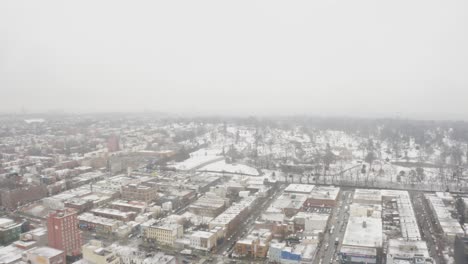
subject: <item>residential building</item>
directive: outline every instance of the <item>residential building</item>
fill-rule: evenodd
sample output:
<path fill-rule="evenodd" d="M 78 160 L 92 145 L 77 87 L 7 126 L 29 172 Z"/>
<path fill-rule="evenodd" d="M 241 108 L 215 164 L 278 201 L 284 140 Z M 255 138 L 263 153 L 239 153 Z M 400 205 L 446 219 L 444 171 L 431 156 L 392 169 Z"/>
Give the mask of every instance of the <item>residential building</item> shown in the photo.
<path fill-rule="evenodd" d="M 227 200 L 217 196 L 211 197 L 207 196 L 203 196 L 189 206 L 189 211 L 197 215 L 203 216 L 214 217 L 218 216 L 220 214 L 225 210 L 227 202 L 229 201 L 225 201 Z"/>
<path fill-rule="evenodd" d="M 125 224 L 121 221 L 93 215 L 93 214 L 89 213 L 85 213 L 78 216 L 79 224 L 79 228 L 85 230 L 90 230 L 95 232 L 101 235 L 108 235 L 116 232 L 118 228 Z"/>
<path fill-rule="evenodd" d="M 111 208 L 126 212 L 144 213 L 147 207 L 147 203 L 140 201 L 129 201 L 121 200 L 117 200 L 115 201 L 114 201 L 109 204 Z"/>
<path fill-rule="evenodd" d="M 164 254 L 163 252 L 154 252 L 148 255 L 148 252 L 140 251 L 136 248 L 127 246 L 123 246 L 116 244 L 112 244 L 110 247 L 111 250 L 117 254 L 120 258 L 122 264 L 151 264 L 155 263 L 160 264 L 177 264 L 177 259 L 173 256 Z"/>
<path fill-rule="evenodd" d="M 134 220 L 137 214 L 134 212 L 126 212 L 115 209 L 107 208 L 96 208 L 89 211 L 92 213 L 96 216 L 104 217 L 107 218 L 121 221 L 126 222 Z"/>
<path fill-rule="evenodd" d="M 316 186 L 310 193 L 308 198 L 304 205 L 304 207 L 308 208 L 313 207 L 335 207 L 338 201 L 338 199 L 340 192 L 340 188 L 331 186 Z"/>
<path fill-rule="evenodd" d="M 449 243 L 454 243 L 456 237 L 460 235 L 464 235 L 464 231 L 461 226 L 457 219 L 453 218 L 447 206 L 442 198 L 438 196 L 431 194 L 426 194 L 425 197 L 435 217 L 436 222 L 438 226 L 442 231 L 444 235 L 445 240 Z"/>
<path fill-rule="evenodd" d="M 179 224 L 173 223 L 158 223 L 151 220 L 142 225 L 143 234 L 146 239 L 153 240 L 159 243 L 172 246 L 175 242 L 175 240 L 183 236 L 183 226 Z"/>
<path fill-rule="evenodd" d="M 239 256 L 246 256 L 254 258 L 266 258 L 269 247 L 269 244 L 272 238 L 272 234 L 269 230 L 265 229 L 258 229 L 260 230 L 255 230 L 250 233 L 247 237 L 236 242 L 234 249 L 235 254 Z"/>
<path fill-rule="evenodd" d="M 128 185 L 123 187 L 122 190 L 122 198 L 128 200 L 136 200 L 143 201 L 147 203 L 150 203 L 158 197 L 158 192 L 156 185 L 148 186 L 149 185 L 137 184 L 130 184 Z"/>
<path fill-rule="evenodd" d="M 209 228 L 212 229 L 218 227 L 222 228 L 224 231 L 224 236 L 227 237 L 231 235 L 235 231 L 239 225 L 251 211 L 258 197 L 252 196 L 248 196 L 250 197 L 245 198 L 239 202 L 233 204 L 221 214 L 212 220 L 209 224 Z"/>
<path fill-rule="evenodd" d="M 81 252 L 82 240 L 80 231 L 78 225 L 77 212 L 72 209 L 64 209 L 66 210 L 61 210 L 50 213 L 47 219 L 48 239 L 48 245 L 56 249 L 63 250 L 66 256 L 78 256 Z"/>
<path fill-rule="evenodd" d="M 104 248 L 102 242 L 97 240 L 92 240 L 87 244 L 83 245 L 82 249 L 83 255 L 83 259 L 93 264 L 120 264 L 120 258 L 114 253 L 112 249 L 108 248 Z"/>
<path fill-rule="evenodd" d="M 401 239 L 390 239 L 388 242 L 386 264 L 395 264 L 404 262 L 409 263 L 422 263 L 420 264 L 432 263 L 429 253 L 428 248 L 425 241 L 419 240 L 410 241 Z"/>
<path fill-rule="evenodd" d="M 28 263 L 33 264 L 66 264 L 66 259 L 65 252 L 54 248 L 46 247 L 35 247 L 23 253 L 22 260 Z"/>

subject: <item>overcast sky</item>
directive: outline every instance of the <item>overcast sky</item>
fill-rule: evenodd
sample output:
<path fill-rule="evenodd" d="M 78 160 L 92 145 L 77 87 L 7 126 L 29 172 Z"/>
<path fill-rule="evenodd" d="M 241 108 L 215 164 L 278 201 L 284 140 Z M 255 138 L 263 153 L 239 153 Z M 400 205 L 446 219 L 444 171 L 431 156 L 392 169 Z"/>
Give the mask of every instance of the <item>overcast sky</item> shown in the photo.
<path fill-rule="evenodd" d="M 0 4 L 0 112 L 18 112 L 22 107 L 32 112 L 59 109 L 70 111 L 140 111 L 147 110 L 182 113 L 219 114 L 287 114 L 340 115 L 468 119 L 468 1 L 440 0 L 344 1 L 272 1 L 193 1 L 37 1 L 3 0 Z"/>

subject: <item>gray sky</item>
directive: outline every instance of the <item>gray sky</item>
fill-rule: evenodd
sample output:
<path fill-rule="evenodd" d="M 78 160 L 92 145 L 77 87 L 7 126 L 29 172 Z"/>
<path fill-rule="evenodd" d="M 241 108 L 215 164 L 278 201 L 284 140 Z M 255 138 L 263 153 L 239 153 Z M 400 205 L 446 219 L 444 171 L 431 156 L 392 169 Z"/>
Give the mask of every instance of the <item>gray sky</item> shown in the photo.
<path fill-rule="evenodd" d="M 31 111 L 62 109 L 69 111 L 141 111 L 145 109 L 169 112 L 211 114 L 300 114 L 416 117 L 421 118 L 468 118 L 468 1 L 441 0 L 343 1 L 252 1 L 62 1 L 36 1 L 6 0 L 0 2 L 0 111 L 15 112 L 23 107 Z"/>

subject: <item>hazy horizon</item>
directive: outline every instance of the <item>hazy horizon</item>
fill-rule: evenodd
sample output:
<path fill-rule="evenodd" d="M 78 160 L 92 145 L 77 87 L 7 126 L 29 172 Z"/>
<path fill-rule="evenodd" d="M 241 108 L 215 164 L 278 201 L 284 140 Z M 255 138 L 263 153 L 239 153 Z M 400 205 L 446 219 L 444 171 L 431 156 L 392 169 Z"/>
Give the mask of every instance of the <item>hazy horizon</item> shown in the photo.
<path fill-rule="evenodd" d="M 296 1 L 292 2 L 270 1 L 146 1 L 135 3 L 120 1 L 87 1 L 73 2 L 51 1 L 1 1 L 0 6 L 0 91 L 2 96 L 0 112 L 15 113 L 25 109 L 29 112 L 44 112 L 57 109 L 72 113 L 152 111 L 192 115 L 302 115 L 417 118 L 422 119 L 468 119 L 468 18 L 463 14 L 468 7 L 467 1 L 418 1 L 381 2 L 371 1 Z"/>

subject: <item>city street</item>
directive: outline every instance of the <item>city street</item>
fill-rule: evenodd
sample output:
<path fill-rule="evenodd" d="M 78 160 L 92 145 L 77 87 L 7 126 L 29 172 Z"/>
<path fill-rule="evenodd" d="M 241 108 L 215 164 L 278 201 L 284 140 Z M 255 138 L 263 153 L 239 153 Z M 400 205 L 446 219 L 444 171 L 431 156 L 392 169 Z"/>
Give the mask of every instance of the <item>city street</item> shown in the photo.
<path fill-rule="evenodd" d="M 321 246 L 316 258 L 315 263 L 333 263 L 336 259 L 336 254 L 341 246 L 341 243 L 345 233 L 347 220 L 349 216 L 348 209 L 349 211 L 349 204 L 351 203 L 352 191 L 348 190 L 342 192 L 339 206 L 334 209 L 331 216 L 331 220 L 329 224 L 329 228 L 322 241 Z M 338 245 L 335 245 L 335 240 L 338 239 L 339 243 Z M 333 231 L 331 234 L 329 230 L 333 226 Z"/>

